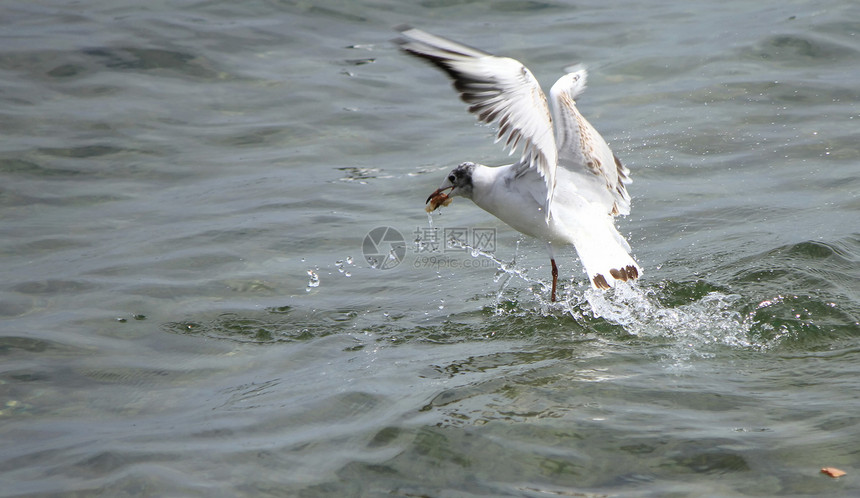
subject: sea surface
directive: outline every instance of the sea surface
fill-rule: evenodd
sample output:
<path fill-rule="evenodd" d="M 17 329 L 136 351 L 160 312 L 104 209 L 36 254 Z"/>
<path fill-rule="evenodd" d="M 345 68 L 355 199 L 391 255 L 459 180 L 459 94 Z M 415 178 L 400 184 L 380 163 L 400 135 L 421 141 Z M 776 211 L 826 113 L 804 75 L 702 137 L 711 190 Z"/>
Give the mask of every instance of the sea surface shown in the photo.
<path fill-rule="evenodd" d="M 8 1 L 0 7 L 0 469 L 0 496 L 364 497 L 607 496 L 859 496 L 860 481 L 860 4 L 853 0 L 607 1 L 603 0 L 109 1 Z M 404 22 L 525 63 L 547 88 L 573 63 L 589 67 L 589 88 L 577 104 L 632 172 L 633 212 L 617 222 L 645 272 L 638 283 L 605 293 L 591 290 L 572 247 L 559 252 L 561 302 L 548 303 L 549 264 L 543 243 L 520 235 L 461 197 L 429 218 L 423 200 L 461 160 L 503 165 L 511 160 L 466 110 L 441 72 L 396 50 L 394 27 Z M 819 472 L 833 466 L 848 473 L 835 479 Z"/>

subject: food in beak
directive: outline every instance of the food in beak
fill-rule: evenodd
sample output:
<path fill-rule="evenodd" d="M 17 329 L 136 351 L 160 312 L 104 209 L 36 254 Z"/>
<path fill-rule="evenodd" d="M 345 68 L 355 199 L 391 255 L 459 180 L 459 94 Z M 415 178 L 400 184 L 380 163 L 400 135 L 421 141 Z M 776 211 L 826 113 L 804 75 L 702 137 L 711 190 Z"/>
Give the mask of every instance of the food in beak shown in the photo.
<path fill-rule="evenodd" d="M 428 198 L 426 202 L 428 204 L 425 209 L 428 213 L 432 212 L 441 206 L 447 206 L 454 200 L 446 194 L 443 190 L 449 190 L 447 189 L 438 189 L 431 194 Z"/>

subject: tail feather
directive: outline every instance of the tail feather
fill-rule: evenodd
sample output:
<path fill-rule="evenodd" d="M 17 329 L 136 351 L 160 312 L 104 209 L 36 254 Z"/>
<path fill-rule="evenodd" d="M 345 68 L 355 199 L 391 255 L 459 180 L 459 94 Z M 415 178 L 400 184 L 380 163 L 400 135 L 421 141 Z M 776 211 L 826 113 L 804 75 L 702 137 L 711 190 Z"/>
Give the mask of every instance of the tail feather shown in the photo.
<path fill-rule="evenodd" d="M 610 218 L 606 218 L 606 222 L 590 226 L 588 230 L 581 230 L 571 234 L 572 241 L 593 287 L 600 289 L 608 289 L 614 287 L 618 281 L 633 281 L 643 274 L 642 269 L 629 253 L 629 246 L 615 227 Z"/>

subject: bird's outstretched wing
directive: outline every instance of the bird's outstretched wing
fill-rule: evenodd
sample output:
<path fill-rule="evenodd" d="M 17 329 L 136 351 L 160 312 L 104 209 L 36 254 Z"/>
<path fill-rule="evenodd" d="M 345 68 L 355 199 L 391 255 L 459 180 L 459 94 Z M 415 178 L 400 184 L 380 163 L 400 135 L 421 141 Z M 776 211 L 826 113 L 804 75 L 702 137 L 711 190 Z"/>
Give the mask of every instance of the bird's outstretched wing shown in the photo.
<path fill-rule="evenodd" d="M 406 52 L 426 60 L 446 72 L 451 78 L 462 99 L 481 122 L 496 125 L 498 129 L 496 141 L 503 141 L 512 154 L 522 145 L 520 164 L 537 170 L 546 183 L 546 219 L 549 220 L 551 204 L 556 181 L 555 177 L 558 155 L 551 116 L 546 98 L 537 80 L 525 66 L 514 59 L 499 57 L 408 26 L 399 26 L 402 37 L 394 41 Z"/>
<path fill-rule="evenodd" d="M 585 90 L 587 73 L 584 68 L 579 67 L 559 79 L 551 88 L 550 95 L 559 143 L 559 166 L 575 171 L 584 171 L 599 178 L 611 195 L 611 201 L 607 203 L 608 212 L 613 215 L 630 213 L 630 197 L 625 186 L 630 182 L 629 171 L 613 153 L 602 137 L 577 109 L 575 99 Z"/>

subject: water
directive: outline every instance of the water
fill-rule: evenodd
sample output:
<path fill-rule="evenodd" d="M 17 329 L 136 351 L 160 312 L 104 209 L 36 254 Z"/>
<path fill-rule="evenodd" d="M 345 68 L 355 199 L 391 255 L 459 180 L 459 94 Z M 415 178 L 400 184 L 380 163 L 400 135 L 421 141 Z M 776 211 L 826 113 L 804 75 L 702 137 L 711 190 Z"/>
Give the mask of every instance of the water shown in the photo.
<path fill-rule="evenodd" d="M 0 479 L 2 496 L 519 496 L 858 495 L 860 287 L 858 102 L 860 9 L 851 0 L 741 2 L 719 2 L 318 2 L 6 2 L 2 11 L 0 185 L 0 353 Z M 422 202 L 451 167 L 464 159 L 499 165 L 505 158 L 487 128 L 475 125 L 440 73 L 395 51 L 391 27 L 406 22 L 523 60 L 548 87 L 563 67 L 582 61 L 590 68 L 590 87 L 579 105 L 632 171 L 633 215 L 619 221 L 646 273 L 637 286 L 604 294 L 589 290 L 572 249 L 560 255 L 562 303 L 547 303 L 548 264 L 542 243 L 520 237 L 461 198 L 428 221 Z M 370 238 L 379 260 L 366 260 L 365 238 L 377 227 L 390 227 L 404 242 Z M 818 473 L 826 465 L 849 472 L 837 480 Z M 466 247 L 446 242 L 459 232 Z"/>

